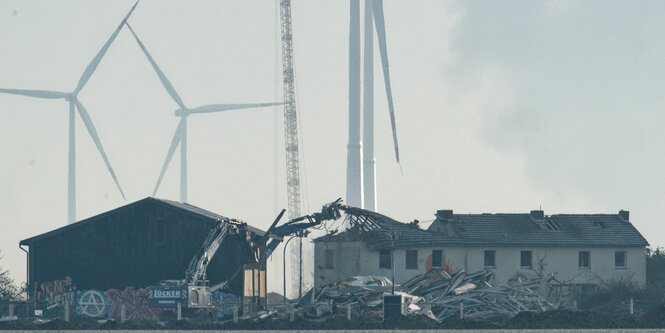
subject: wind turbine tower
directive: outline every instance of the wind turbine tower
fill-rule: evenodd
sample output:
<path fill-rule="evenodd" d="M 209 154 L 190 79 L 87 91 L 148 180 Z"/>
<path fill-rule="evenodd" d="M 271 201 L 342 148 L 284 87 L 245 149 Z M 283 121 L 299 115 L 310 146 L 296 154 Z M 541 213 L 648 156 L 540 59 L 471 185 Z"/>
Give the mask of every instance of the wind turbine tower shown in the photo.
<path fill-rule="evenodd" d="M 349 205 L 375 211 L 377 207 L 374 147 L 374 84 L 373 80 L 374 70 L 374 27 L 377 36 L 382 65 L 385 86 L 392 129 L 396 160 L 399 165 L 399 153 L 387 55 L 386 36 L 382 0 L 364 0 L 363 49 L 361 53 L 360 8 L 360 0 L 350 0 L 349 59 L 349 139 L 347 147 L 347 201 Z M 363 141 L 361 141 L 361 87 L 362 89 L 362 133 Z M 361 80 L 361 54 L 363 59 L 362 66 L 362 83 Z"/>

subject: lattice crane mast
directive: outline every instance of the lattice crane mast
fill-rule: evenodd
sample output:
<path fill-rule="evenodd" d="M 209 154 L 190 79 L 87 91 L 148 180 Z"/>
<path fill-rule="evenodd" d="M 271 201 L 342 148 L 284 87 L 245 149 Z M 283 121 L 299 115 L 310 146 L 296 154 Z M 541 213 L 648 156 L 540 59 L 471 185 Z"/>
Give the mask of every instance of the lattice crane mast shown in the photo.
<path fill-rule="evenodd" d="M 281 45 L 282 55 L 283 79 L 284 107 L 284 125 L 286 157 L 287 191 L 289 219 L 294 219 L 300 216 L 301 212 L 301 206 L 299 160 L 298 135 L 297 116 L 295 98 L 295 80 L 293 48 L 292 22 L 291 15 L 291 0 L 280 0 Z M 300 283 L 292 277 L 298 276 L 302 269 L 302 242 L 299 238 L 299 250 L 293 247 L 291 251 L 291 274 L 294 284 L 291 286 L 300 289 Z M 298 266 L 294 265 L 295 262 L 299 262 Z M 301 292 L 299 289 L 299 296 Z"/>

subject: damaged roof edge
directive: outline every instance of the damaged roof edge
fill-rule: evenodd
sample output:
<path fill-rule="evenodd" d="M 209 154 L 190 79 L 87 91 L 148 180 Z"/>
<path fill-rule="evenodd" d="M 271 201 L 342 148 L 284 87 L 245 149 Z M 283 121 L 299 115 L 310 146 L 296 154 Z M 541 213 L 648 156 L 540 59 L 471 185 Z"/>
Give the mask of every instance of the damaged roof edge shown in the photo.
<path fill-rule="evenodd" d="M 546 217 L 550 219 L 555 219 L 560 227 L 555 230 L 545 230 L 537 226 L 529 213 L 495 214 L 452 214 L 451 210 L 447 218 L 439 218 L 426 230 L 420 228 L 411 223 L 402 223 L 380 214 L 362 209 L 350 207 L 344 210 L 353 228 L 334 234 L 328 234 L 314 239 L 314 243 L 325 242 L 339 242 L 364 241 L 371 249 L 389 249 L 393 247 L 393 242 L 387 234 L 397 233 L 400 237 L 394 241 L 394 248 L 400 248 L 438 246 L 467 246 L 518 247 L 522 246 L 539 247 L 640 247 L 649 246 L 649 243 L 630 221 L 620 214 L 557 214 Z M 450 227 L 442 231 L 435 230 L 437 221 Z M 607 227 L 600 230 L 593 226 L 601 220 Z"/>

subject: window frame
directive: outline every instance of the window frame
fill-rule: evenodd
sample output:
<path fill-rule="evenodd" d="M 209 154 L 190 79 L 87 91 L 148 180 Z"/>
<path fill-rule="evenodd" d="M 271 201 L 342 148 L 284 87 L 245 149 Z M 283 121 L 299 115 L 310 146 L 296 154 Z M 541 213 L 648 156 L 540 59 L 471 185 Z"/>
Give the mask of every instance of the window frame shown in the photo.
<path fill-rule="evenodd" d="M 529 250 L 521 250 L 520 253 L 520 267 L 529 269 L 533 268 L 533 251 Z M 525 254 L 528 254 L 528 265 L 524 265 Z"/>
<path fill-rule="evenodd" d="M 431 259 L 432 268 L 443 268 L 443 250 L 437 249 L 433 250 L 432 251 L 432 261 Z M 440 265 L 435 265 L 435 258 L 436 258 L 439 264 Z M 435 255 L 435 253 L 438 253 L 438 255 Z"/>
<path fill-rule="evenodd" d="M 618 250 L 616 251 L 615 252 L 615 256 L 614 265 L 615 269 L 626 269 L 627 267 L 627 251 L 623 250 Z M 617 255 L 621 253 L 622 255 L 623 253 L 623 265 L 621 266 L 617 265 Z"/>
<path fill-rule="evenodd" d="M 484 253 L 483 267 L 488 268 L 496 268 L 496 250 L 484 250 L 483 255 Z M 488 254 L 491 254 L 491 265 L 488 265 Z"/>
<path fill-rule="evenodd" d="M 583 269 L 590 269 L 591 265 L 590 261 L 591 261 L 590 255 L 590 251 L 584 251 L 580 250 L 578 256 L 578 268 Z M 583 254 L 587 255 L 586 256 L 586 265 L 582 265 L 584 264 L 583 259 Z"/>
<path fill-rule="evenodd" d="M 418 268 L 418 250 L 416 249 L 406 249 L 405 252 L 405 269 L 408 270 L 417 270 Z M 414 255 L 415 253 L 415 258 L 411 258 L 415 260 L 410 261 L 409 258 L 410 258 L 409 254 Z M 412 263 L 412 265 L 409 264 Z"/>
<path fill-rule="evenodd" d="M 392 267 L 392 251 L 390 250 L 380 250 L 379 253 L 379 269 L 391 269 Z M 384 261 L 386 257 L 388 258 L 387 265 L 386 265 L 385 261 Z"/>

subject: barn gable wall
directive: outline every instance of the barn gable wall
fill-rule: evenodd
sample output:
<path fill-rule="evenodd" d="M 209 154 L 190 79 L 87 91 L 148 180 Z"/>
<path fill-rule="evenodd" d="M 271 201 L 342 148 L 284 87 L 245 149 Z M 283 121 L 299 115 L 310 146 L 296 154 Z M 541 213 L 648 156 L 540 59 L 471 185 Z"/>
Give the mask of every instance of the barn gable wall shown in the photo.
<path fill-rule="evenodd" d="M 199 249 L 211 229 L 217 223 L 213 219 L 182 210 L 154 199 L 149 198 L 99 216 L 90 221 L 51 235 L 30 241 L 30 282 L 46 282 L 71 277 L 77 289 L 119 289 L 128 286 L 139 288 L 155 284 L 164 279 L 183 279 L 186 268 L 193 256 Z M 212 284 L 223 281 L 232 275 L 240 264 L 248 261 L 251 256 L 243 240 L 233 239 L 224 244 L 208 267 L 208 277 Z M 231 289 L 241 291 L 242 287 L 241 273 L 231 283 Z"/>

